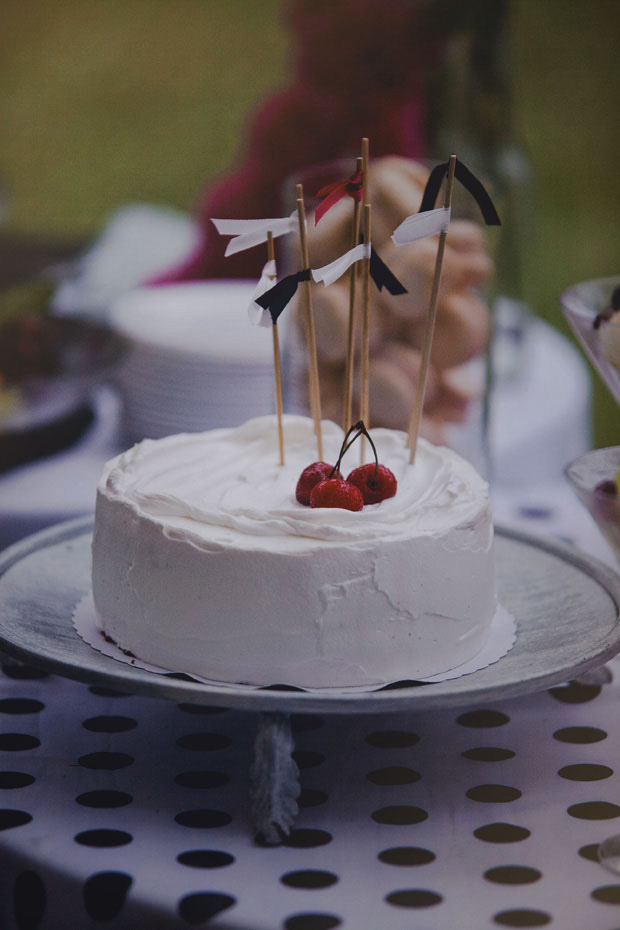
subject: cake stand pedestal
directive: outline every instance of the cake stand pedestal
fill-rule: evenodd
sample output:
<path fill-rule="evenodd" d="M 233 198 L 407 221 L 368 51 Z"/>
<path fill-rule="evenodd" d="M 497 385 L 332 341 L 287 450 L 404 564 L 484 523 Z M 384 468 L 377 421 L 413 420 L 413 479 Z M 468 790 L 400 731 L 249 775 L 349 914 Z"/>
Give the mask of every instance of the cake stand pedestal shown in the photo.
<path fill-rule="evenodd" d="M 299 770 L 293 758 L 294 742 L 289 714 L 277 713 L 260 713 L 254 748 L 255 756 L 250 771 L 250 791 L 252 818 L 256 840 L 267 845 L 278 845 L 289 836 L 298 812 L 297 799 L 300 793 Z"/>

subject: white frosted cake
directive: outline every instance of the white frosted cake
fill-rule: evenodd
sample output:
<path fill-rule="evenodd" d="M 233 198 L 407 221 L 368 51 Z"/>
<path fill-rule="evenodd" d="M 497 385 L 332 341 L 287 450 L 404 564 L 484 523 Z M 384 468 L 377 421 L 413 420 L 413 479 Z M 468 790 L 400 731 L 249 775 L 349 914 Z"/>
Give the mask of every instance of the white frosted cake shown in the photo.
<path fill-rule="evenodd" d="M 107 464 L 98 489 L 93 555 L 93 592 L 99 623 L 105 634 L 138 658 L 176 672 L 185 672 L 221 681 L 259 685 L 284 684 L 308 687 L 368 685 L 431 676 L 465 663 L 483 647 L 496 608 L 491 514 L 486 483 L 467 462 L 450 450 L 419 440 L 415 464 L 409 465 L 404 433 L 383 429 L 371 431 L 381 462 L 393 470 L 398 482 L 397 495 L 357 511 L 300 505 L 294 495 L 300 472 L 317 458 L 311 419 L 288 415 L 284 419 L 286 465 L 280 467 L 275 417 L 261 417 L 234 428 L 143 441 Z M 344 434 L 334 423 L 323 423 L 324 460 L 335 463 Z M 360 463 L 357 444 L 344 458 L 343 474 Z"/>

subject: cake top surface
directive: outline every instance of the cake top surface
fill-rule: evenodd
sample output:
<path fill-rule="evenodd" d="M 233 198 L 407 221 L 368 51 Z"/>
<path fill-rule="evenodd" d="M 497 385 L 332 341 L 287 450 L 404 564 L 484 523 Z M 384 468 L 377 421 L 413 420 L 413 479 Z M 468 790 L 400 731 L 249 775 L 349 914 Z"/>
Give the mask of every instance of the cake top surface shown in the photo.
<path fill-rule="evenodd" d="M 405 433 L 386 429 L 371 430 L 381 461 L 395 473 L 399 485 L 395 496 L 357 512 L 335 509 L 305 507 L 295 499 L 296 482 L 302 470 L 317 458 L 311 419 L 285 414 L 284 427 L 286 465 L 279 466 L 276 421 L 273 415 L 251 419 L 241 426 L 193 434 L 181 434 L 158 440 L 145 440 L 108 462 L 99 485 L 99 493 L 130 504 L 137 513 L 165 525 L 168 536 L 181 533 L 197 545 L 212 547 L 274 548 L 286 537 L 288 549 L 299 550 L 326 543 L 372 544 L 372 540 L 439 534 L 452 527 L 475 524 L 488 498 L 488 485 L 468 463 L 451 450 L 419 440 L 415 464 L 410 466 Z M 335 423 L 323 422 L 324 460 L 334 463 L 344 434 Z M 341 467 L 344 476 L 359 464 L 360 454 L 357 443 L 345 456 Z"/>

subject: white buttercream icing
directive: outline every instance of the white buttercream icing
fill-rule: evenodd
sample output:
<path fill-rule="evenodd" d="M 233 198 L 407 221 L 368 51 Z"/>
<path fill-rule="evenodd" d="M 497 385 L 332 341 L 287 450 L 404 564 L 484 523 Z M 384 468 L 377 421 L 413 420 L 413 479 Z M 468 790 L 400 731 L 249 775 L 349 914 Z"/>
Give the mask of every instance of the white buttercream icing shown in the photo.
<path fill-rule="evenodd" d="M 301 471 L 317 457 L 311 419 L 288 415 L 284 420 L 286 465 L 280 467 L 274 417 L 259 417 L 237 428 L 144 441 L 107 464 L 99 487 L 93 555 L 93 592 L 103 628 L 123 646 L 154 663 L 223 680 L 320 686 L 372 683 L 435 674 L 469 659 L 481 647 L 495 609 L 490 512 L 486 484 L 471 466 L 450 450 L 419 441 L 415 465 L 409 465 L 404 433 L 382 429 L 371 431 L 382 462 L 393 471 L 399 484 L 396 496 L 358 511 L 305 507 L 295 500 L 295 487 Z M 324 459 L 335 463 L 343 433 L 334 423 L 323 423 Z M 343 474 L 360 463 L 358 443 L 344 457 Z"/>

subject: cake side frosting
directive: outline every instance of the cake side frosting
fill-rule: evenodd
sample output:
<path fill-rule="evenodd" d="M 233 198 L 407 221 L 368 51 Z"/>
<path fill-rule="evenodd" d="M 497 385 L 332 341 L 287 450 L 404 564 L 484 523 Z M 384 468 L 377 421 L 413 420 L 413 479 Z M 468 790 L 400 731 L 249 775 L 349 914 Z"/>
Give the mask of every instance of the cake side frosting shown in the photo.
<path fill-rule="evenodd" d="M 491 518 L 487 486 L 473 468 L 451 451 L 420 441 L 414 466 L 409 465 L 404 433 L 382 429 L 371 431 L 381 459 L 397 475 L 397 495 L 360 511 L 304 507 L 294 499 L 299 472 L 316 457 L 312 421 L 289 415 L 284 418 L 286 466 L 279 466 L 274 417 L 260 417 L 236 428 L 144 441 L 107 464 L 99 486 L 93 552 L 93 595 L 104 632 L 145 661 L 215 679 L 260 684 L 284 683 L 310 687 L 370 684 L 431 675 L 456 666 L 475 655 L 484 642 L 495 608 Z M 333 423 L 323 424 L 325 460 L 335 462 L 343 432 Z M 344 474 L 360 462 L 356 446 L 343 461 Z"/>

